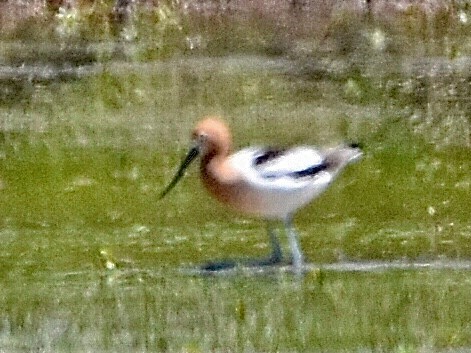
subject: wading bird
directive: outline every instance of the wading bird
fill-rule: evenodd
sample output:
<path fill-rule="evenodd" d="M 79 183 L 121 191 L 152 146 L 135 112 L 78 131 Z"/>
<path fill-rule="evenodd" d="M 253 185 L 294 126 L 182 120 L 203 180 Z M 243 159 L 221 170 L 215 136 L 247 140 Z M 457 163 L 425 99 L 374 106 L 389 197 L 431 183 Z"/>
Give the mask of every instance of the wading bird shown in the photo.
<path fill-rule="evenodd" d="M 282 261 L 282 252 L 272 222 L 278 220 L 283 221 L 291 250 L 293 267 L 295 273 L 301 273 L 303 268 L 303 257 L 296 232 L 293 226 L 293 217 L 296 211 L 321 194 L 347 164 L 359 158 L 362 153 L 358 144 L 343 145 L 333 148 L 321 150 L 306 146 L 283 149 L 260 147 L 250 147 L 231 154 L 232 138 L 227 125 L 218 118 L 205 118 L 198 123 L 191 134 L 193 144 L 173 179 L 161 194 L 160 199 L 169 193 L 184 174 L 185 170 L 198 155 L 201 159 L 200 166 L 201 176 L 204 186 L 216 199 L 238 211 L 268 220 L 268 232 L 272 247 L 272 255 L 266 263 L 274 264 Z"/>

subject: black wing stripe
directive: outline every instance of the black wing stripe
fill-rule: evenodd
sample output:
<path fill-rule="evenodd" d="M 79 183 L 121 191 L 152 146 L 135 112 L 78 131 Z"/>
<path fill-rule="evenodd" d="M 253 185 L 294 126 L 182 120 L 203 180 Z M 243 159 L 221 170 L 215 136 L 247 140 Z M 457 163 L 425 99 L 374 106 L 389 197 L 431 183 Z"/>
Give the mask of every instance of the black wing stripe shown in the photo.
<path fill-rule="evenodd" d="M 306 177 L 313 176 L 325 170 L 329 167 L 329 164 L 325 161 L 320 164 L 312 166 L 304 170 L 293 172 L 289 174 L 291 176 L 297 178 L 301 178 Z"/>
<path fill-rule="evenodd" d="M 255 158 L 254 161 L 255 166 L 259 166 L 266 163 L 271 161 L 271 160 L 275 159 L 281 155 L 287 150 L 284 149 L 267 149 L 260 155 Z"/>
<path fill-rule="evenodd" d="M 285 176 L 289 176 L 294 178 L 297 179 L 297 178 L 312 177 L 321 172 L 325 170 L 329 167 L 328 163 L 324 161 L 320 164 L 313 166 L 310 167 L 306 169 L 299 171 L 288 173 L 284 175 L 278 174 L 262 174 L 263 178 L 271 179 Z"/>

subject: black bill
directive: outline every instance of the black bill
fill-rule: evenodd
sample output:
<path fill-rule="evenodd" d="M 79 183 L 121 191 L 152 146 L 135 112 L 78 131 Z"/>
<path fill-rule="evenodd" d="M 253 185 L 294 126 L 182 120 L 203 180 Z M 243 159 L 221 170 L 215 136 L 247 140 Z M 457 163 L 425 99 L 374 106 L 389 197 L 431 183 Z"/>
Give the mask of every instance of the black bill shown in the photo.
<path fill-rule="evenodd" d="M 200 150 L 196 147 L 192 147 L 194 148 L 191 148 L 187 155 L 181 164 L 179 169 L 176 174 L 172 180 L 168 185 L 162 192 L 160 195 L 159 199 L 161 199 L 167 195 L 174 187 L 178 182 L 184 174 L 185 170 L 198 155 Z"/>

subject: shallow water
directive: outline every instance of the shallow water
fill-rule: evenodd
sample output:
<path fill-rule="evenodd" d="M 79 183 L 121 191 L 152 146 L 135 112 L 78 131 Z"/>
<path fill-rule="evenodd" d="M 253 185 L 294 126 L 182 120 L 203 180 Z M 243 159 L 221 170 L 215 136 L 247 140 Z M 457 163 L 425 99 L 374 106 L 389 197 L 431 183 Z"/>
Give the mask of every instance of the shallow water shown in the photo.
<path fill-rule="evenodd" d="M 6 351 L 124 351 L 214 352 L 241 351 L 442 351 L 471 347 L 470 287 L 471 229 L 469 224 L 471 76 L 468 38 L 459 39 L 459 54 L 447 55 L 451 42 L 444 45 L 430 41 L 430 56 L 399 51 L 401 39 L 387 36 L 385 46 L 375 47 L 370 35 L 381 35 L 367 27 L 361 38 L 362 48 L 347 55 L 312 51 L 304 38 L 292 52 L 276 56 L 257 53 L 242 53 L 213 56 L 202 50 L 159 60 L 98 60 L 89 52 L 107 52 L 112 45 L 76 49 L 73 63 L 51 53 L 48 60 L 30 60 L 36 48 L 30 43 L 3 43 L 4 66 L 0 67 L 0 282 L 0 349 Z M 295 221 L 309 265 L 302 280 L 283 270 L 260 275 L 200 276 L 182 271 L 215 260 L 243 261 L 268 255 L 270 251 L 264 222 L 234 214 L 215 203 L 201 188 L 195 166 L 177 188 L 162 201 L 157 198 L 187 150 L 190 129 L 202 115 L 222 114 L 232 128 L 236 149 L 253 144 L 301 144 L 330 145 L 347 141 L 360 141 L 365 147 L 364 159 L 348 168 L 322 197 L 300 212 Z M 50 52 L 54 46 L 36 47 L 38 53 Z M 11 53 L 20 53 L 20 61 L 14 60 Z"/>

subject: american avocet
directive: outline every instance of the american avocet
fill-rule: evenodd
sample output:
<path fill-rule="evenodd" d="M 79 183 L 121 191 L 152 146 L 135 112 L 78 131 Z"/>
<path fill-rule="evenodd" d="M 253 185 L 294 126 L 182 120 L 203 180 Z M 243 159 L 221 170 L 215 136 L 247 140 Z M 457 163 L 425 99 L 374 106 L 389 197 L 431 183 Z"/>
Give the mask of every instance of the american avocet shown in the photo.
<path fill-rule="evenodd" d="M 302 146 L 289 149 L 280 149 L 260 147 L 247 148 L 230 155 L 232 141 L 230 132 L 225 123 L 216 118 L 206 118 L 197 124 L 191 134 L 193 145 L 186 156 L 172 181 L 161 194 L 161 199 L 172 189 L 183 175 L 185 170 L 197 156 L 201 156 L 200 170 L 203 183 L 207 189 L 215 198 L 237 210 L 247 214 L 254 215 L 268 220 L 268 232 L 273 250 L 270 263 L 280 262 L 282 258 L 281 248 L 270 221 L 283 220 L 292 254 L 292 259 L 295 272 L 301 273 L 303 265 L 303 257 L 292 222 L 294 214 L 297 210 L 321 194 L 344 167 L 361 156 L 362 152 L 357 144 L 346 145 L 322 150 Z"/>

